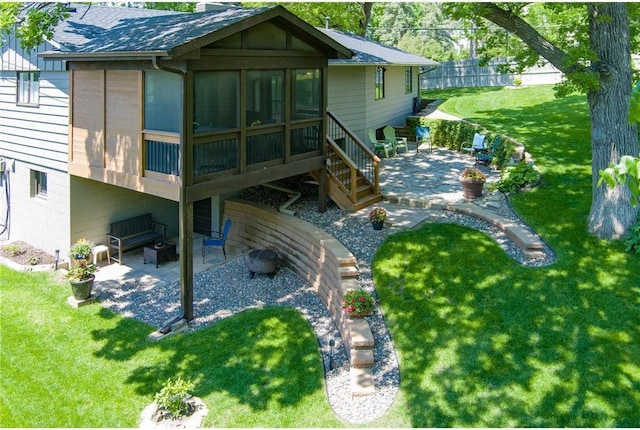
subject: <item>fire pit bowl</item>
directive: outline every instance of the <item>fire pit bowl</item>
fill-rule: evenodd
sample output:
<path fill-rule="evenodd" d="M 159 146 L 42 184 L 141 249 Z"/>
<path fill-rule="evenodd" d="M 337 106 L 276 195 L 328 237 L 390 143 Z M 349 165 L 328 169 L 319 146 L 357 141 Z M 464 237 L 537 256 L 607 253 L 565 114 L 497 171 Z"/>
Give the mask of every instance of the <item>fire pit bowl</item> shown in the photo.
<path fill-rule="evenodd" d="M 248 258 L 245 256 L 245 262 L 252 279 L 256 273 L 269 274 L 272 279 L 277 269 L 278 255 L 276 252 L 266 249 L 261 250 L 254 250 L 249 253 Z"/>

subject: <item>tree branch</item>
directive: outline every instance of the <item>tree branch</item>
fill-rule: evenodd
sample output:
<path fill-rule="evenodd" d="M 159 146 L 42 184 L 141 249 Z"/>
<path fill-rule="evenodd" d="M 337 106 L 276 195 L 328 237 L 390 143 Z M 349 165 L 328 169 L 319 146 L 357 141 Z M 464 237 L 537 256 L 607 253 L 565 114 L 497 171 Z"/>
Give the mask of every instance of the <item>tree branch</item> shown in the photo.
<path fill-rule="evenodd" d="M 576 64 L 571 61 L 569 55 L 564 51 L 553 44 L 536 31 L 532 26 L 512 12 L 501 8 L 494 3 L 475 3 L 474 7 L 477 14 L 503 28 L 513 33 L 522 39 L 522 41 L 547 60 L 559 70 L 565 73 L 577 72 Z"/>

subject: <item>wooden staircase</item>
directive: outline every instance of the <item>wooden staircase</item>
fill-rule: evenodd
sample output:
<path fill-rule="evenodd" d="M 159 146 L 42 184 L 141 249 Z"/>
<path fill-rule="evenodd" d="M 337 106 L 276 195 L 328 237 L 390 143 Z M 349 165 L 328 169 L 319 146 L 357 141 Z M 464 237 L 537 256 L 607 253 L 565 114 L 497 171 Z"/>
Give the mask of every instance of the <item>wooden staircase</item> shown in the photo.
<path fill-rule="evenodd" d="M 340 208 L 346 211 L 356 211 L 382 200 L 382 196 L 379 187 L 379 157 L 332 114 L 328 112 L 327 152 L 328 194 Z"/>

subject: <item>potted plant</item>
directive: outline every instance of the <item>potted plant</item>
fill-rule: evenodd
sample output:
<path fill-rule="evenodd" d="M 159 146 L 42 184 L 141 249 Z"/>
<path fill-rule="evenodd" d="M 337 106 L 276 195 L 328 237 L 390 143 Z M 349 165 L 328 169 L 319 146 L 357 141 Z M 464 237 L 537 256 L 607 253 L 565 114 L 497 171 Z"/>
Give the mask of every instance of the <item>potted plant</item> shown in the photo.
<path fill-rule="evenodd" d="M 344 296 L 342 302 L 342 307 L 350 318 L 362 318 L 371 315 L 373 312 L 375 303 L 371 294 L 362 288 L 357 290 L 349 290 Z"/>
<path fill-rule="evenodd" d="M 476 168 L 466 168 L 460 176 L 459 179 L 461 183 L 463 191 L 463 196 L 468 199 L 474 199 L 480 197 L 482 194 L 483 187 L 486 180 L 486 175 Z"/>
<path fill-rule="evenodd" d="M 92 252 L 92 250 L 95 246 L 95 244 L 87 239 L 82 238 L 77 240 L 75 244 L 70 248 L 69 253 L 70 257 L 76 260 L 88 260 L 88 259 Z"/>
<path fill-rule="evenodd" d="M 386 210 L 380 207 L 375 207 L 369 214 L 369 219 L 372 223 L 374 230 L 381 230 L 385 221 L 387 217 L 387 213 Z"/>
<path fill-rule="evenodd" d="M 85 239 L 80 239 L 70 248 L 69 255 L 73 260 L 65 277 L 69 282 L 72 288 L 73 295 L 76 300 L 85 300 L 90 297 L 95 277 L 96 266 L 88 261 L 94 246 L 92 242 Z"/>

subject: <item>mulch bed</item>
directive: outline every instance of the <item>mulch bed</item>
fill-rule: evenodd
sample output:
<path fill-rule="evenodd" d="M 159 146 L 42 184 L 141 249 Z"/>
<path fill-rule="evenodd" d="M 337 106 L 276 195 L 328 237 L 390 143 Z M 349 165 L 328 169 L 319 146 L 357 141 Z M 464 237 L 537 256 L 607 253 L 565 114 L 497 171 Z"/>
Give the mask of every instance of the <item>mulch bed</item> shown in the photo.
<path fill-rule="evenodd" d="M 0 245 L 0 256 L 21 265 L 30 266 L 50 264 L 55 264 L 55 257 L 40 249 L 34 247 L 22 241 L 17 241 Z"/>

